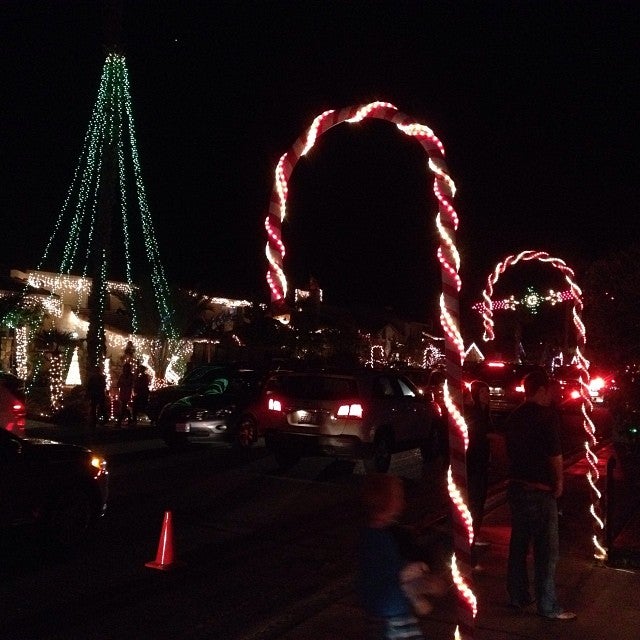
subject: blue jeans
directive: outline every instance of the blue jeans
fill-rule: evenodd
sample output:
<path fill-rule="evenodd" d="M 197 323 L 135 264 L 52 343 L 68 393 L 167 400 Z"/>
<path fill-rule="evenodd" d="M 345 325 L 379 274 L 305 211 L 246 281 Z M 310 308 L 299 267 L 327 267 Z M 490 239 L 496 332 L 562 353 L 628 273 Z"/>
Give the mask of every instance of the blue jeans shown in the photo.
<path fill-rule="evenodd" d="M 511 604 L 522 607 L 531 602 L 527 564 L 527 554 L 531 544 L 533 548 L 534 568 L 534 582 L 538 613 L 547 616 L 553 615 L 563 611 L 556 600 L 555 581 L 556 567 L 559 555 L 558 511 L 556 500 L 550 492 L 537 490 L 528 490 L 520 485 L 513 483 L 508 486 L 507 496 L 511 512 L 512 526 L 508 559 L 507 588 Z"/>

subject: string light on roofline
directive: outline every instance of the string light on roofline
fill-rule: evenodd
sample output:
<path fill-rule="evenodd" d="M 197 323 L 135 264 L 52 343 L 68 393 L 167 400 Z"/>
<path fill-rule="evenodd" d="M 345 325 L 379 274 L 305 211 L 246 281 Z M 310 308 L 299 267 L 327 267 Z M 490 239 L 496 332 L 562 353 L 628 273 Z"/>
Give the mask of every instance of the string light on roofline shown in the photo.
<path fill-rule="evenodd" d="M 246 300 L 239 300 L 213 296 L 209 296 L 193 291 L 187 291 L 186 293 L 190 296 L 213 305 L 218 305 L 233 308 L 253 307 L 252 303 Z"/>

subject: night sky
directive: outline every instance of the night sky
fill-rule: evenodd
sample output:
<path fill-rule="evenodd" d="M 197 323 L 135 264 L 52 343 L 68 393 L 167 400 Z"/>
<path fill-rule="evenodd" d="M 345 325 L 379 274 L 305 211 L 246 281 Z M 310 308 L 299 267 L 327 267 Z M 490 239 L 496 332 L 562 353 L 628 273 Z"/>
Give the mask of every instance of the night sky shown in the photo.
<path fill-rule="evenodd" d="M 471 2 L 259 2 L 122 1 L 122 43 L 128 62 L 142 171 L 168 281 L 212 294 L 267 302 L 264 222 L 278 159 L 324 110 L 386 100 L 420 123 L 430 126 L 446 147 L 448 167 L 458 189 L 455 204 L 460 217 L 458 244 L 462 257 L 463 305 L 478 299 L 488 271 L 508 254 L 535 247 L 564 259 L 580 274 L 589 263 L 637 240 L 640 173 L 636 144 L 640 101 L 640 6 L 635 2 Z M 434 319 L 440 275 L 436 257 L 435 202 L 425 155 L 419 145 L 382 120 L 331 128 L 294 170 L 290 187 L 289 214 L 283 230 L 290 287 L 306 287 L 311 274 L 319 281 L 328 303 L 387 306 L 418 319 Z M 2 160 L 0 214 L 4 226 L 1 263 L 6 267 L 34 268 L 40 260 L 71 181 L 96 95 L 105 55 L 103 2 L 4 0 L 0 3 Z M 543 288 L 556 283 L 542 274 L 535 284 Z M 506 280 L 499 293 L 512 293 Z"/>

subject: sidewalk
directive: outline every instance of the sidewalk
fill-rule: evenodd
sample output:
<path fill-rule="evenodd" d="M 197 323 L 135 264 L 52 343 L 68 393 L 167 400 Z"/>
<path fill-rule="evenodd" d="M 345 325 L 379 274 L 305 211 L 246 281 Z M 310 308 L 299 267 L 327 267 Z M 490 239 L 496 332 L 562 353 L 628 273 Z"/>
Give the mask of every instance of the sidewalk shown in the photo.
<path fill-rule="evenodd" d="M 563 501 L 560 527 L 561 555 L 557 576 L 558 597 L 565 608 L 577 612 L 578 618 L 572 621 L 550 621 L 537 616 L 534 608 L 518 615 L 508 608 L 505 586 L 510 523 L 508 504 L 498 500 L 495 507 L 486 515 L 481 537 L 490 543 L 480 561 L 483 570 L 473 573 L 473 589 L 479 602 L 474 637 L 481 640 L 637 640 L 640 635 L 640 570 L 618 569 L 602 565 L 593 560 L 592 521 L 589 513 L 590 497 L 583 465 L 579 463 L 566 470 L 566 491 Z M 296 626 L 280 633 L 265 633 L 260 640 L 361 640 L 363 636 L 363 617 L 351 586 L 345 584 L 341 594 Z M 433 614 L 421 621 L 426 640 L 450 640 L 454 638 L 457 616 L 454 592 L 437 601 Z M 442 524 L 433 534 L 433 539 L 447 539 L 446 525 Z M 636 544 L 640 538 L 640 531 L 632 529 L 629 535 Z M 609 452 L 600 454 L 604 473 Z"/>

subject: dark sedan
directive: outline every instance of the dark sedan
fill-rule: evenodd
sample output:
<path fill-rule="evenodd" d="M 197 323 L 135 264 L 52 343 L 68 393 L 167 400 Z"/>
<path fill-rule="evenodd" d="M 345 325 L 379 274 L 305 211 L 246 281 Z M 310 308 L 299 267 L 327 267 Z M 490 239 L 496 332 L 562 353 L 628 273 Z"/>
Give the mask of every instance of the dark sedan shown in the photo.
<path fill-rule="evenodd" d="M 235 446 L 241 449 L 249 449 L 259 437 L 257 414 L 264 376 L 263 372 L 251 369 L 240 369 L 233 372 L 218 371 L 216 377 L 210 381 L 205 392 L 187 396 L 165 406 L 158 419 L 159 429 L 167 445 L 172 448 L 182 447 L 189 443 L 222 443 Z"/>
<path fill-rule="evenodd" d="M 83 447 L 41 439 L 22 438 L 0 429 L 0 527 L 5 528 L 23 525 L 42 528 L 47 541 L 66 547 L 78 544 L 86 535 L 92 525 L 107 510 L 108 476 L 106 462 L 102 457 Z"/>

